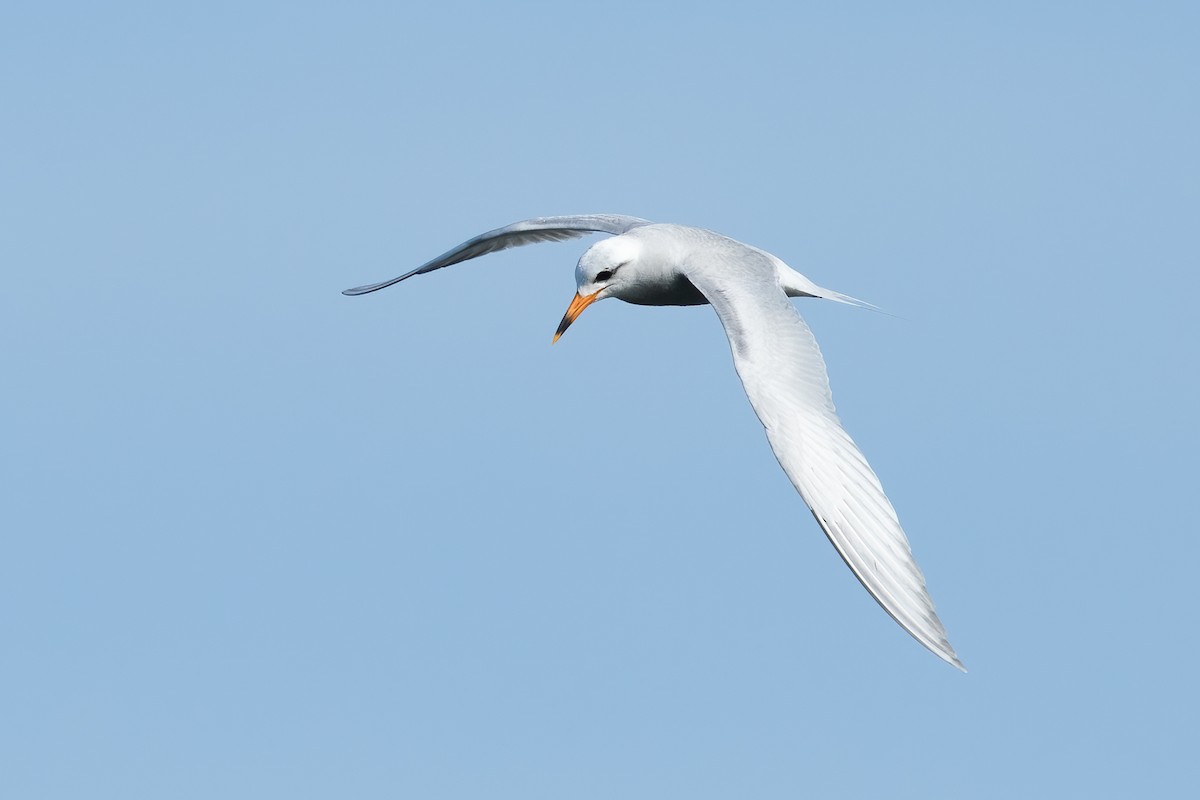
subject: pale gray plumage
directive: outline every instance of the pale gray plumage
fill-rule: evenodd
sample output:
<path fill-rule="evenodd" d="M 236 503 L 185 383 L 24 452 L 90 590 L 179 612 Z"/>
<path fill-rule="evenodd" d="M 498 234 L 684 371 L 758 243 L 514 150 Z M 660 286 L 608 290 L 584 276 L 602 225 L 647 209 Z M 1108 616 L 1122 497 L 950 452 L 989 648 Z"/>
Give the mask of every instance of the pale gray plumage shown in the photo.
<path fill-rule="evenodd" d="M 813 336 L 788 297 L 817 297 L 858 304 L 854 299 L 819 287 L 769 253 L 706 230 L 614 215 L 535 218 L 482 234 L 410 272 L 386 282 L 347 290 L 345 294 L 364 294 L 426 272 L 506 248 L 541 241 L 558 241 L 598 231 L 617 235 L 590 248 L 579 261 L 575 317 L 590 302 L 610 296 L 640 304 L 661 305 L 707 301 L 715 309 L 729 340 L 736 370 L 780 464 L 841 556 L 869 593 L 907 631 L 934 654 L 960 669 L 965 669 L 947 639 L 899 521 L 874 472 L 837 418 L 822 355 Z M 559 333 L 575 319 L 570 309 Z"/>
<path fill-rule="evenodd" d="M 948 641 L 895 512 L 875 474 L 836 416 L 823 358 L 811 331 L 780 287 L 772 262 L 734 241 L 705 232 L 698 237 L 709 258 L 689 260 L 683 270 L 714 307 L 730 341 L 736 369 L 778 461 L 841 556 L 867 590 L 899 624 L 926 647 L 960 669 L 964 667 Z"/>
<path fill-rule="evenodd" d="M 463 243 L 407 273 L 386 281 L 344 290 L 343 295 L 354 296 L 370 293 L 385 288 L 412 277 L 491 253 L 498 252 L 512 247 L 541 242 L 563 241 L 595 233 L 622 234 L 635 227 L 650 224 L 649 221 L 630 216 L 600 214 L 592 215 L 556 216 L 529 219 L 483 233 Z"/>

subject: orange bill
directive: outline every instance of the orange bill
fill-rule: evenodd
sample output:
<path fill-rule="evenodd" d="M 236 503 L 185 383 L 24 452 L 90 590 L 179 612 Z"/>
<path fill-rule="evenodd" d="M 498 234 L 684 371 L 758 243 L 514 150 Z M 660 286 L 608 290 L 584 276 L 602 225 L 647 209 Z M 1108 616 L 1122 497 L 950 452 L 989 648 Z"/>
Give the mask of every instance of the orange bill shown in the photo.
<path fill-rule="evenodd" d="M 599 290 L 595 293 L 585 296 L 576 293 L 567 310 L 553 338 L 552 343 L 556 342 L 567 329 L 587 307 L 598 299 Z"/>

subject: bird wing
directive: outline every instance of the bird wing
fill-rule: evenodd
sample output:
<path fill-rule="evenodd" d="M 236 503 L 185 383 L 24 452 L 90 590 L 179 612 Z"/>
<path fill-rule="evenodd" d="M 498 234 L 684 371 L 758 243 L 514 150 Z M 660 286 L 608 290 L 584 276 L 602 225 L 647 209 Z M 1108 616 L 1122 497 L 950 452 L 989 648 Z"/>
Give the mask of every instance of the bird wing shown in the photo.
<path fill-rule="evenodd" d="M 474 258 L 513 247 L 542 242 L 556 242 L 580 237 L 597 232 L 618 235 L 651 222 L 631 216 L 598 214 L 586 215 L 543 217 L 520 221 L 476 236 L 407 273 L 383 282 L 347 289 L 342 293 L 351 296 L 361 295 L 383 289 L 413 276 L 423 274 Z"/>
<path fill-rule="evenodd" d="M 778 461 L 835 548 L 865 588 L 904 629 L 940 658 L 966 671 L 947 638 L 895 512 L 871 467 L 842 426 L 835 412 L 823 357 L 812 333 L 785 294 L 771 261 L 748 247 L 707 264 L 704 260 L 686 268 L 687 277 L 707 298 L 719 316 L 729 340 L 737 372 Z"/>

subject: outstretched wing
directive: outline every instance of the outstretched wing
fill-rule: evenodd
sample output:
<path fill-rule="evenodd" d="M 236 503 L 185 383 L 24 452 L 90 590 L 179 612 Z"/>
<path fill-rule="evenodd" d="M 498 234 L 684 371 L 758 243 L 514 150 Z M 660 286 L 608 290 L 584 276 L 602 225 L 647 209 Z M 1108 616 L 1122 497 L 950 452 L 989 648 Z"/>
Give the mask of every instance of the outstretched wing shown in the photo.
<path fill-rule="evenodd" d="M 706 296 L 720 318 L 730 342 L 735 367 L 777 459 L 837 551 L 870 594 L 910 634 L 940 658 L 966 671 L 947 638 L 896 514 L 871 467 L 839 421 L 834 408 L 823 358 L 813 335 L 780 286 L 774 266 L 757 251 L 718 247 L 712 258 L 688 265 L 687 277 Z"/>
<path fill-rule="evenodd" d="M 518 222 L 478 235 L 409 272 L 384 282 L 347 289 L 342 293 L 351 296 L 361 295 L 383 289 L 413 276 L 423 274 L 484 255 L 527 244 L 561 241 L 580 237 L 597 232 L 618 235 L 636 227 L 651 224 L 646 220 L 630 216 L 598 214 L 589 215 L 542 217 Z"/>

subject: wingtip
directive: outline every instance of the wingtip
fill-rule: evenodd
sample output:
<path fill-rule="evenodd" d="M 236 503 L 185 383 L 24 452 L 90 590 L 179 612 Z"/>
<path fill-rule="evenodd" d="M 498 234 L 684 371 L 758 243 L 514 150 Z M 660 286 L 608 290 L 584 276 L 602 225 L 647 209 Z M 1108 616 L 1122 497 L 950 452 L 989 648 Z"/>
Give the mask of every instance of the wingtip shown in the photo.
<path fill-rule="evenodd" d="M 968 672 L 966 667 L 953 649 L 947 642 L 944 647 L 940 647 L 936 649 L 930 648 L 936 655 L 947 663 L 964 673 Z"/>

